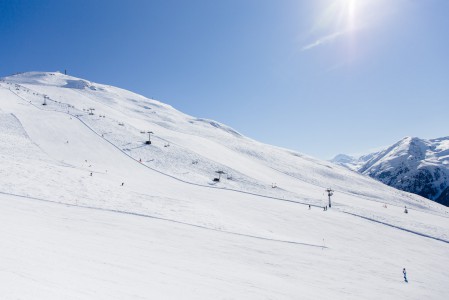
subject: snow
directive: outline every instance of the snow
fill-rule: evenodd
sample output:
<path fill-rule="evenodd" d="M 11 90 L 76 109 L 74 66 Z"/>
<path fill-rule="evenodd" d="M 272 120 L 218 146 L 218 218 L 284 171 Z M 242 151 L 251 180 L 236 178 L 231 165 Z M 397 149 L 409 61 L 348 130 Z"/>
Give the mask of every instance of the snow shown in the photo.
<path fill-rule="evenodd" d="M 188 116 L 163 103 L 117 88 L 57 73 L 31 72 L 4 78 L 0 82 L 0 233 L 2 238 L 0 299 L 331 299 L 445 299 L 448 293 L 449 271 L 442 267 L 449 264 L 449 212 L 447 208 L 418 196 L 396 190 L 367 177 L 335 165 L 284 149 L 263 144 L 243 136 L 233 129 L 215 121 Z M 321 208 L 328 203 L 323 190 L 328 187 L 334 188 L 333 207 L 326 212 Z M 227 172 L 218 183 L 212 181 L 217 169 Z M 153 130 L 151 146 L 143 144 L 149 136 L 139 132 Z M 402 267 L 408 270 L 409 283 L 405 284 L 402 278 Z M 95 108 L 94 115 L 89 115 L 86 108 Z M 45 94 L 49 97 L 46 106 L 42 105 Z M 402 213 L 405 204 L 410 214 Z"/>
<path fill-rule="evenodd" d="M 449 137 L 427 140 L 414 137 L 406 137 L 395 144 L 379 152 L 373 153 L 356 158 L 347 157 L 342 160 L 345 156 L 341 155 L 334 158 L 332 162 L 346 167 L 350 169 L 375 178 L 384 183 L 402 190 L 412 192 L 426 197 L 449 206 L 449 198 L 444 196 L 445 191 L 448 187 L 449 181 L 449 169 L 447 166 L 447 160 L 449 153 Z"/>

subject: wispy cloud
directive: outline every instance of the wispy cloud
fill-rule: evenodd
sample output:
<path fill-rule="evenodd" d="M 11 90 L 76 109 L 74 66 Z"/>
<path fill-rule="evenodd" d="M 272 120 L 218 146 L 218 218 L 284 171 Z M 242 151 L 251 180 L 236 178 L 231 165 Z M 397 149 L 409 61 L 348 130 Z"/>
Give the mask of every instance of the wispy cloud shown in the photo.
<path fill-rule="evenodd" d="M 329 43 L 333 41 L 347 32 L 345 31 L 341 31 L 322 37 L 311 43 L 301 48 L 301 51 L 306 51 L 314 48 L 321 45 Z"/>

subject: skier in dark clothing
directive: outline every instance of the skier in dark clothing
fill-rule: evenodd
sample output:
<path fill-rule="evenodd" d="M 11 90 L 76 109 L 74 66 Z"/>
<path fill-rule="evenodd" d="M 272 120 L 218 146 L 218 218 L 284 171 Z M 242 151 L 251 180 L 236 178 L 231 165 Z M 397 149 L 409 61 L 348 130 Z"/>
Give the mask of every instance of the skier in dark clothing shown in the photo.
<path fill-rule="evenodd" d="M 407 269 L 403 268 L 403 274 L 405 283 L 406 282 L 408 282 L 407 277 L 406 270 Z"/>

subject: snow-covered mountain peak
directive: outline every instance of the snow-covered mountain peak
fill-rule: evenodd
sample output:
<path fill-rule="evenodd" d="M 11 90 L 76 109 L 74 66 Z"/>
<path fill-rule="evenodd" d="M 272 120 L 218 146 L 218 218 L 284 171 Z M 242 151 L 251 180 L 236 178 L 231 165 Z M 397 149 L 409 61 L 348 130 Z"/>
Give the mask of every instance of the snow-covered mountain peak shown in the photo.
<path fill-rule="evenodd" d="M 445 191 L 449 186 L 449 139 L 446 137 L 428 140 L 415 137 L 405 137 L 393 145 L 381 151 L 342 162 L 334 159 L 333 162 L 377 179 L 389 185 L 406 191 L 413 192 L 433 200 L 449 205 L 449 198 L 446 197 L 447 192 Z"/>
<path fill-rule="evenodd" d="M 119 102 L 123 105 L 127 105 L 127 102 L 137 104 L 143 101 L 156 107 L 178 112 L 169 105 L 153 99 L 151 99 L 124 89 L 108 85 L 96 83 L 80 78 L 64 74 L 58 71 L 54 72 L 31 72 L 18 73 L 14 75 L 3 77 L 2 80 L 9 83 L 21 85 L 30 85 L 35 87 L 66 88 L 75 92 L 93 93 L 99 96 L 97 100 L 107 100 L 110 102 Z M 148 109 L 148 106 L 143 108 Z"/>
<path fill-rule="evenodd" d="M 34 71 L 32 72 L 28 72 L 20 73 L 4 77 L 1 79 L 12 83 L 23 84 L 32 84 L 36 85 L 57 86 L 61 87 L 66 86 L 69 82 L 74 81 L 80 81 L 84 82 L 88 85 L 88 82 L 79 78 L 67 75 L 64 74 L 58 71 L 54 72 L 38 72 Z"/>
<path fill-rule="evenodd" d="M 352 162 L 354 159 L 354 157 L 352 156 L 347 155 L 343 154 L 338 154 L 331 160 L 335 163 L 339 163 L 343 164 Z"/>

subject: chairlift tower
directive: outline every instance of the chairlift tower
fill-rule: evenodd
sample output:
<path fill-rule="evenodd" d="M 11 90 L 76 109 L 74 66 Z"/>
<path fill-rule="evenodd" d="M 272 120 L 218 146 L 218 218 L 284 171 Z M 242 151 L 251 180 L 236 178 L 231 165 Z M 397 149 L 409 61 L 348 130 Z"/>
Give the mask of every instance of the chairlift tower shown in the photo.
<path fill-rule="evenodd" d="M 329 208 L 331 208 L 331 196 L 332 196 L 334 191 L 330 188 L 327 188 L 326 191 L 328 194 L 329 204 Z"/>
<path fill-rule="evenodd" d="M 150 145 L 151 143 L 151 134 L 155 134 L 151 131 L 146 131 L 148 132 L 145 132 L 149 134 L 149 137 L 148 141 L 147 141 L 144 143 Z"/>
<path fill-rule="evenodd" d="M 221 178 L 222 173 L 223 174 L 227 174 L 223 171 L 221 170 L 214 172 L 216 173 L 220 176 L 218 178 L 214 178 L 215 183 L 216 182 L 219 182 Z"/>

